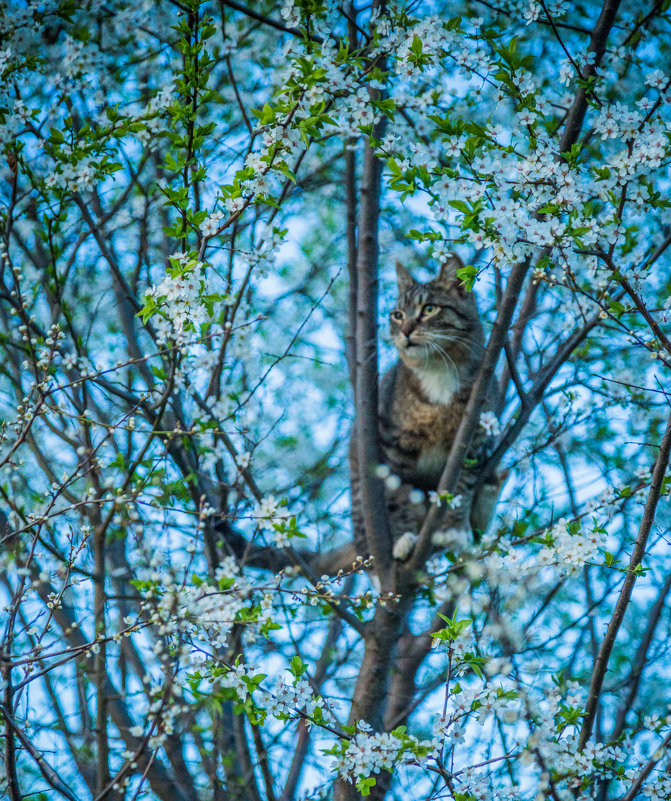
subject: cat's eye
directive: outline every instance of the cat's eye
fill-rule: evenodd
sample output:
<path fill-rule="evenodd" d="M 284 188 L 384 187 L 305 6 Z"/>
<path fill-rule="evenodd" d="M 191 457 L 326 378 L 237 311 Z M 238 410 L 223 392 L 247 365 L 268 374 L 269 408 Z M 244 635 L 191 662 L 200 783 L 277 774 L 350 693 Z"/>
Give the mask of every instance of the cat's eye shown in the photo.
<path fill-rule="evenodd" d="M 396 309 L 391 312 L 391 318 L 396 321 L 400 321 L 399 322 L 403 320 L 405 315 L 403 311 L 399 309 Z"/>
<path fill-rule="evenodd" d="M 423 306 L 422 312 L 423 316 L 432 316 L 438 312 L 440 308 L 440 306 L 433 304 L 427 304 Z"/>

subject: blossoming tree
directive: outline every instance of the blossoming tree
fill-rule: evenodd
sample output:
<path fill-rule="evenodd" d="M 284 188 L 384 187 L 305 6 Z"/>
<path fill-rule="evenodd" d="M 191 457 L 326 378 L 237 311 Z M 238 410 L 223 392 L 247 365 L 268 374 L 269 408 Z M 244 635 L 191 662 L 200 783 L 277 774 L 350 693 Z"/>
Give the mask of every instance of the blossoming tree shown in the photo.
<path fill-rule="evenodd" d="M 0 213 L 0 453 L 2 794 L 8 798 L 212 800 L 373 799 L 666 799 L 671 797 L 669 687 L 669 377 L 671 82 L 670 0 L 430 0 L 426 2 L 145 0 L 10 0 L 0 11 L 2 195 Z M 477 296 L 488 341 L 465 415 L 409 560 L 393 560 L 384 496 L 385 471 L 367 469 L 380 460 L 376 420 L 378 373 L 394 359 L 381 319 L 394 300 L 394 260 L 427 277 L 453 249 L 464 258 L 460 281 Z M 432 546 L 463 469 L 507 475 L 491 529 L 479 542 L 456 553 Z M 353 425 L 368 463 L 361 466 L 363 514 L 371 556 L 353 550 L 346 445 Z M 495 439 L 483 465 L 465 458 L 480 426 Z"/>

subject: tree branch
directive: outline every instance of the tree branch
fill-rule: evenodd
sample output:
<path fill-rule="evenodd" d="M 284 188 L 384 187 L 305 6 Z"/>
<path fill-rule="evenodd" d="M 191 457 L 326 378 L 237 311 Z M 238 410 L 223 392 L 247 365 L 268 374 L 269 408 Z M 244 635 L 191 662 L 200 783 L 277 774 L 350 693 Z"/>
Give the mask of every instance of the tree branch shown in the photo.
<path fill-rule="evenodd" d="M 629 790 L 619 801 L 634 801 L 637 797 L 640 789 L 643 783 L 663 756 L 665 751 L 671 743 L 671 731 L 664 739 L 660 745 L 656 748 L 653 755 L 643 768 Z"/>
<path fill-rule="evenodd" d="M 261 23 L 279 31 L 304 39 L 305 35 L 301 30 L 287 26 L 281 22 L 273 19 L 240 3 L 235 0 L 223 0 L 224 5 L 245 15 Z M 323 41 L 320 37 L 312 35 L 309 38 L 316 42 L 320 43 Z"/>
<path fill-rule="evenodd" d="M 76 797 L 56 772 L 49 764 L 42 753 L 38 751 L 19 725 L 14 718 L 11 712 L 4 704 L 0 704 L 0 710 L 7 724 L 10 726 L 17 738 L 28 753 L 33 758 L 46 782 L 54 789 L 69 801 L 79 801 Z M 15 797 L 20 801 L 24 796 L 20 794 Z M 10 782 L 10 794 L 12 790 L 12 785 Z M 13 801 L 15 796 L 10 795 Z"/>
<path fill-rule="evenodd" d="M 671 571 L 665 581 L 654 604 L 647 615 L 648 622 L 635 655 L 632 661 L 628 682 L 630 686 L 626 699 L 618 711 L 610 740 L 617 741 L 624 730 L 626 722 L 626 715 L 632 707 L 637 696 L 640 683 L 647 661 L 647 655 L 662 613 L 666 607 L 666 599 L 671 587 Z"/>
<path fill-rule="evenodd" d="M 360 210 L 358 220 L 358 244 L 356 268 L 356 381 L 355 392 L 356 414 L 356 454 L 358 466 L 360 502 L 367 544 L 374 559 L 375 569 L 384 589 L 391 587 L 393 562 L 391 537 L 383 482 L 372 471 L 382 461 L 378 437 L 378 342 L 377 323 L 378 301 L 378 228 L 381 186 L 381 167 L 372 144 L 366 142 L 364 149 Z M 379 140 L 384 126 L 384 119 L 376 126 L 373 136 Z"/>
<path fill-rule="evenodd" d="M 513 417 L 513 422 L 506 427 L 499 443 L 483 468 L 483 474 L 491 473 L 497 466 L 504 454 L 520 434 L 537 405 L 541 401 L 548 386 L 560 368 L 594 328 L 601 322 L 600 313 L 595 313 L 581 328 L 573 332 L 564 342 L 559 345 L 550 361 L 541 371 L 534 385 L 526 394 L 526 404 L 521 403 L 519 408 Z M 613 296 L 614 301 L 622 295 L 622 291 Z"/>
<path fill-rule="evenodd" d="M 127 748 L 134 751 L 140 740 L 129 733 L 134 723 L 127 706 L 122 699 L 122 695 L 113 684 L 109 676 L 105 674 L 104 694 L 108 701 L 108 708 L 111 720 L 118 730 Z M 161 762 L 154 760 L 147 775 L 152 789 L 162 801 L 192 801 L 193 795 L 170 776 Z M 53 615 L 63 634 L 72 647 L 86 646 L 87 642 L 80 629 L 73 610 L 63 602 L 54 608 Z M 54 589 L 50 582 L 41 580 L 35 583 L 38 594 L 45 604 L 49 601 Z M 137 760 L 140 767 L 146 767 L 148 757 L 142 753 Z M 34 559 L 31 568 L 37 576 L 42 570 Z"/>
<path fill-rule="evenodd" d="M 16 763 L 15 727 L 9 714 L 12 708 L 13 690 L 11 675 L 12 667 L 9 657 L 2 654 L 0 658 L 2 665 L 1 673 L 4 684 L 3 701 L 2 706 L 4 721 L 5 754 L 4 767 L 10 801 L 21 801 L 23 796 L 19 786 Z"/>
<path fill-rule="evenodd" d="M 301 718 L 297 725 L 297 740 L 294 753 L 280 801 L 290 801 L 293 797 L 304 766 L 305 757 L 308 751 L 310 730 L 305 719 Z M 325 678 L 328 665 L 333 661 L 332 652 L 336 645 L 342 629 L 341 621 L 337 616 L 333 616 L 330 621 L 326 637 L 323 644 L 320 655 L 310 682 L 314 692 L 318 694 Z M 354 585 L 351 577 L 346 581 L 341 595 L 348 595 Z"/>
<path fill-rule="evenodd" d="M 607 40 L 620 4 L 620 0 L 605 0 L 599 17 L 591 34 L 590 40 L 589 51 L 595 54 L 594 62 L 586 65 L 583 77 L 588 80 L 596 74 L 596 70 L 600 64 L 606 49 Z M 587 93 L 584 87 L 580 87 L 577 92 L 572 105 L 567 115 L 564 130 L 559 149 L 561 154 L 567 152 L 576 141 L 582 126 L 587 108 Z"/>
<path fill-rule="evenodd" d="M 616 605 L 593 670 L 589 693 L 579 739 L 579 748 L 583 749 L 590 738 L 597 710 L 602 687 L 610 656 L 621 624 L 630 601 L 631 595 L 637 575 L 637 569 L 644 557 L 646 544 L 652 527 L 671 450 L 671 416 L 670 414 L 654 467 L 652 479 L 648 496 L 638 534 L 630 560 L 628 570 Z"/>

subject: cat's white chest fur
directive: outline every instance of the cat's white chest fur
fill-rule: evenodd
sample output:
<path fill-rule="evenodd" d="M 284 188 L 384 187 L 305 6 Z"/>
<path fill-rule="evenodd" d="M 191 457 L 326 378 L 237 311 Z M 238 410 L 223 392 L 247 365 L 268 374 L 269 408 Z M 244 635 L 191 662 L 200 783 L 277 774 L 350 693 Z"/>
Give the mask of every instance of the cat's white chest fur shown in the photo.
<path fill-rule="evenodd" d="M 450 403 L 454 395 L 459 390 L 459 381 L 455 370 L 448 370 L 442 365 L 440 369 L 422 368 L 415 368 L 415 373 L 419 380 L 421 386 L 429 401 L 433 403 L 446 405 Z"/>

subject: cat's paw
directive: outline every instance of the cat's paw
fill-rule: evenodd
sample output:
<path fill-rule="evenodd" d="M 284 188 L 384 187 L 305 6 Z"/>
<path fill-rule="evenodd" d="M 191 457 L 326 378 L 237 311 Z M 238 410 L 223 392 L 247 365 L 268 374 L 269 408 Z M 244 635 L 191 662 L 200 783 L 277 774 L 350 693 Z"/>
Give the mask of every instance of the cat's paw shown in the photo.
<path fill-rule="evenodd" d="M 473 540 L 472 530 L 466 529 L 448 528 L 448 529 L 437 531 L 432 535 L 432 543 L 447 550 L 454 552 L 459 552 L 464 550 L 472 544 Z"/>
<path fill-rule="evenodd" d="M 411 532 L 405 532 L 394 544 L 392 553 L 395 560 L 405 561 L 410 555 L 418 538 L 417 535 Z"/>

